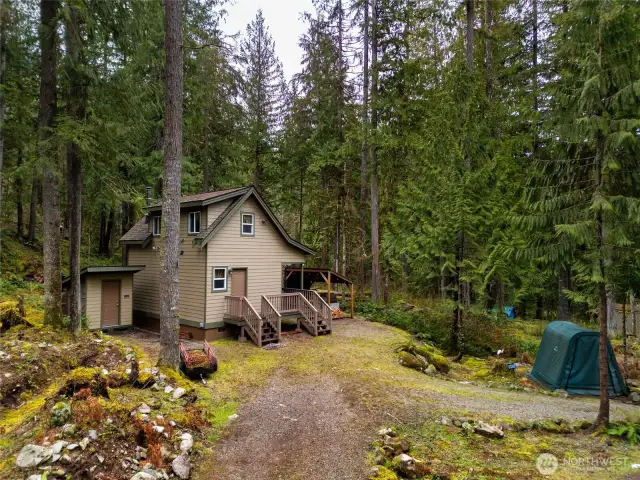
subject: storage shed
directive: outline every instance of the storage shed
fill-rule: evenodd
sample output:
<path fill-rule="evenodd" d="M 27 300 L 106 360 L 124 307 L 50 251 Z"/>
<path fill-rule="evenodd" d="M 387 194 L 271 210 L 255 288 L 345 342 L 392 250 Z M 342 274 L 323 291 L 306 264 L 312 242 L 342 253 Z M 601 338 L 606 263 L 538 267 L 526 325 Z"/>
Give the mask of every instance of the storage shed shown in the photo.
<path fill-rule="evenodd" d="M 132 325 L 133 307 L 133 278 L 134 274 L 144 269 L 144 266 L 95 266 L 84 268 L 81 272 L 81 293 L 82 313 L 87 317 L 89 329 L 93 330 Z M 63 281 L 65 313 L 69 314 L 68 296 L 69 280 L 68 278 Z"/>

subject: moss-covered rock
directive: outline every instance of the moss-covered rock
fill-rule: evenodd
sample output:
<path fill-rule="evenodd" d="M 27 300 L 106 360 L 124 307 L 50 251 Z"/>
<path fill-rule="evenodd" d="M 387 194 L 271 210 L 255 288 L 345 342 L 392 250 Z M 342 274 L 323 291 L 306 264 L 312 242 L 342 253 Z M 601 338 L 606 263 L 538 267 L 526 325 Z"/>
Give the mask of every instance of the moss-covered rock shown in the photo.
<path fill-rule="evenodd" d="M 369 479 L 386 480 L 398 480 L 398 477 L 395 472 L 383 466 L 377 466 L 372 468 L 369 475 Z"/>
<path fill-rule="evenodd" d="M 433 364 L 439 372 L 445 373 L 449 373 L 450 368 L 449 364 L 447 360 L 443 355 L 434 354 L 428 359 L 429 363 Z"/>
<path fill-rule="evenodd" d="M 108 397 L 107 386 L 107 377 L 102 373 L 102 369 L 99 367 L 88 368 L 90 367 L 79 367 L 71 372 L 67 377 L 64 385 L 59 393 L 68 397 L 72 397 L 77 392 L 88 387 L 93 395 Z"/>
<path fill-rule="evenodd" d="M 428 364 L 422 360 L 418 357 L 410 353 L 405 351 L 400 351 L 399 356 L 400 364 L 406 367 L 421 371 L 427 368 Z"/>

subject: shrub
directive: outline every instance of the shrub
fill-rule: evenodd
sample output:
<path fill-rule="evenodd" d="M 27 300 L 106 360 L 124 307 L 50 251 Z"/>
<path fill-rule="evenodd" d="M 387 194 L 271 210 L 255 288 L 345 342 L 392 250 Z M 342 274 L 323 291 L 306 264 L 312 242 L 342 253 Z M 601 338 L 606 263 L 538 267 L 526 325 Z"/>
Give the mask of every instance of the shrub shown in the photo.
<path fill-rule="evenodd" d="M 451 326 L 453 315 L 453 302 L 446 300 L 427 300 L 424 305 L 418 308 L 413 308 L 402 301 L 387 305 L 382 305 L 367 301 L 356 304 L 356 311 L 362 316 L 373 321 L 397 327 L 407 331 L 422 341 L 433 343 L 443 350 L 450 349 Z M 493 333 L 495 328 L 489 317 L 478 311 L 470 310 L 465 313 L 463 328 L 464 349 L 466 353 L 474 355 L 485 355 L 491 351 Z"/>
<path fill-rule="evenodd" d="M 75 422 L 80 425 L 91 425 L 96 424 L 102 421 L 104 414 L 104 410 L 98 398 L 89 395 L 85 400 L 79 400 L 74 403 L 74 407 L 73 409 Z"/>

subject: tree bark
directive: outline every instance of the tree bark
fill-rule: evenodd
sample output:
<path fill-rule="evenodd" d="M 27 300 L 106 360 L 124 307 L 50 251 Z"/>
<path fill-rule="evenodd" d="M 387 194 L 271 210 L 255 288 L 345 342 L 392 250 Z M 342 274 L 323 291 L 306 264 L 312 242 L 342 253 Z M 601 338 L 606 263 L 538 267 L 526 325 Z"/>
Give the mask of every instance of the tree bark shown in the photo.
<path fill-rule="evenodd" d="M 5 76 L 7 52 L 6 37 L 6 28 L 7 24 L 8 6 L 6 0 L 0 0 L 0 220 L 2 217 L 2 210 L 1 210 L 3 195 L 3 171 L 4 149 L 4 133 L 5 111 Z M 1 239 L 1 222 L 0 224 L 0 241 Z M 0 243 L 0 253 L 1 251 L 1 241 Z"/>
<path fill-rule="evenodd" d="M 24 239 L 24 220 L 23 197 L 23 181 L 22 176 L 20 171 L 16 177 L 15 187 L 16 189 L 16 208 L 17 212 L 16 234 L 16 238 L 22 242 Z M 23 152 L 21 148 L 18 151 L 16 163 L 18 168 L 22 165 Z"/>
<path fill-rule="evenodd" d="M 609 381 L 608 362 L 607 309 L 607 292 L 605 280 L 604 239 L 604 231 L 602 211 L 598 208 L 595 213 L 596 229 L 596 246 L 599 259 L 599 274 L 600 278 L 597 284 L 597 288 L 599 300 L 599 319 L 600 327 L 599 350 L 599 361 L 600 399 L 599 412 L 593 427 L 609 424 L 610 411 L 608 385 Z M 602 171 L 602 165 L 604 153 L 604 135 L 599 129 L 596 134 L 596 145 L 595 172 L 596 188 L 598 193 L 601 189 L 603 184 Z M 600 32 L 600 56 L 602 56 L 603 43 L 601 27 Z"/>
<path fill-rule="evenodd" d="M 362 250 L 360 253 L 359 272 L 359 298 L 362 299 L 362 294 L 366 283 L 365 276 L 366 242 L 366 222 L 367 200 L 367 166 L 369 115 L 368 105 L 369 89 L 369 0 L 364 0 L 363 4 L 364 12 L 363 37 L 363 90 L 362 109 L 363 139 L 361 149 L 360 180 L 360 210 L 359 214 L 360 226 L 360 246 Z"/>
<path fill-rule="evenodd" d="M 571 289 L 571 276 L 570 267 L 563 263 L 558 274 L 558 319 L 570 321 L 571 319 L 571 307 L 570 300 L 564 292 L 565 289 Z"/>
<path fill-rule="evenodd" d="M 82 199 L 82 162 L 80 148 L 76 143 L 68 143 L 67 148 L 67 211 L 69 226 L 69 248 L 70 282 L 68 293 L 68 300 L 70 321 L 70 328 L 75 333 L 81 329 L 81 290 L 80 273 L 81 269 Z M 66 43 L 69 62 L 69 85 L 67 105 L 67 112 L 70 118 L 79 123 L 84 122 L 86 113 L 87 92 L 84 71 L 85 62 L 81 13 L 74 2 L 70 2 L 66 25 Z"/>
<path fill-rule="evenodd" d="M 474 25 L 475 17 L 474 4 L 474 0 L 466 0 L 466 51 L 465 49 L 466 57 L 466 63 L 467 71 L 471 72 L 473 68 L 474 42 Z"/>
<path fill-rule="evenodd" d="M 41 0 L 40 4 L 41 14 L 40 37 L 41 60 L 39 113 L 38 120 L 38 154 L 43 165 L 43 246 L 45 323 L 59 328 L 62 324 L 61 277 L 60 255 L 61 251 L 60 216 L 59 167 L 55 152 L 48 152 L 45 146 L 46 141 L 52 137 L 57 107 L 56 78 L 56 22 L 58 6 L 58 0 Z"/>
<path fill-rule="evenodd" d="M 377 146 L 375 140 L 371 143 L 371 237 L 372 259 L 372 301 L 379 302 L 381 295 L 381 284 L 379 240 L 379 219 L 378 186 Z M 375 136 L 377 131 L 378 121 L 377 103 L 378 91 L 378 69 L 377 60 L 378 54 L 377 50 L 378 46 L 378 0 L 372 0 L 372 33 L 371 37 L 372 73 L 371 98 L 372 102 L 371 109 L 371 126 Z"/>
<path fill-rule="evenodd" d="M 628 337 L 627 330 L 627 293 L 629 292 L 625 292 L 623 300 L 622 311 L 622 320 L 623 342 L 623 350 L 624 348 L 623 357 L 623 363 L 625 378 L 626 380 L 628 373 L 628 366 L 627 335 Z"/>
<path fill-rule="evenodd" d="M 178 265 L 180 236 L 179 231 L 181 182 L 182 132 L 183 83 L 182 34 L 181 30 L 182 0 L 164 0 L 165 48 L 166 67 L 165 82 L 165 123 L 163 200 L 162 209 L 164 243 L 163 247 L 160 310 L 160 339 L 161 347 L 159 364 L 178 369 L 180 361 L 179 348 L 179 272 Z"/>
<path fill-rule="evenodd" d="M 460 303 L 462 301 L 466 307 L 470 302 L 471 293 L 470 285 L 465 281 L 461 281 L 462 267 L 465 257 L 467 240 L 464 225 L 458 233 L 456 241 L 456 265 L 454 277 L 454 284 L 455 290 L 454 297 L 455 303 L 453 315 L 451 344 L 453 352 L 457 352 L 462 351 L 462 335 L 463 313 Z M 466 0 L 466 37 L 465 52 L 467 73 L 470 79 L 473 69 L 474 41 L 474 23 L 475 19 L 474 0 Z M 464 139 L 464 161 L 466 169 L 471 170 L 470 140 L 468 137 Z"/>
<path fill-rule="evenodd" d="M 29 244 L 35 242 L 36 236 L 37 209 L 38 199 L 39 186 L 38 177 L 38 172 L 34 168 L 33 174 L 33 178 L 32 183 L 30 204 L 28 237 L 27 240 Z"/>
<path fill-rule="evenodd" d="M 484 3 L 485 42 L 485 60 L 486 82 L 486 87 L 487 97 L 492 101 L 493 93 L 493 63 L 492 26 L 493 22 L 492 1 L 494 0 L 485 0 Z"/>

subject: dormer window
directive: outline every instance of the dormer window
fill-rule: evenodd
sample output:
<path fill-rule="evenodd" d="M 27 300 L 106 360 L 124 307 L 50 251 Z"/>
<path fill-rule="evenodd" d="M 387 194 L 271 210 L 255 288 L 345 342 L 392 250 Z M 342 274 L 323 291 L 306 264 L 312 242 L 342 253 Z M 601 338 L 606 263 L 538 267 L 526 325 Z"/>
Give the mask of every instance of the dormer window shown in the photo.
<path fill-rule="evenodd" d="M 161 217 L 159 216 L 153 216 L 152 219 L 152 235 L 155 236 L 160 236 L 161 234 Z"/>
<path fill-rule="evenodd" d="M 241 233 L 244 236 L 254 236 L 254 222 L 255 218 L 253 213 L 242 213 L 241 218 L 242 218 Z"/>
<path fill-rule="evenodd" d="M 188 234 L 195 234 L 200 233 L 200 226 L 201 214 L 200 210 L 195 212 L 190 212 L 188 216 Z"/>

